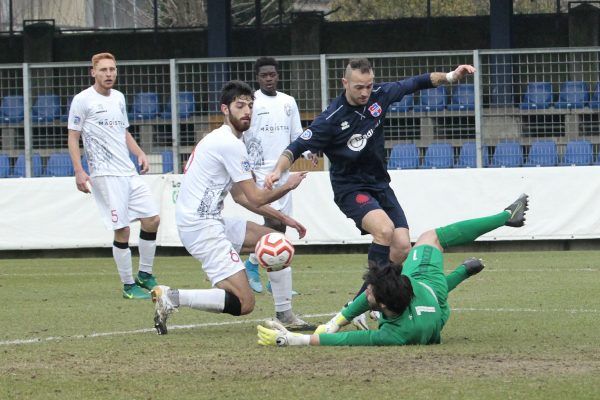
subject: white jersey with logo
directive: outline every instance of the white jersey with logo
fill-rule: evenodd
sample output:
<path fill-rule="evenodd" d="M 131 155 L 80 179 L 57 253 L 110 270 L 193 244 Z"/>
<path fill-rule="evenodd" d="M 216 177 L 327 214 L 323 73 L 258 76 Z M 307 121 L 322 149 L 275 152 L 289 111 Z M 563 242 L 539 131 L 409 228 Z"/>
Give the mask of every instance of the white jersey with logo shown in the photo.
<path fill-rule="evenodd" d="M 69 112 L 68 129 L 81 132 L 85 152 L 91 176 L 131 176 L 137 174 L 135 167 L 129 156 L 129 152 L 126 142 L 126 130 L 129 126 L 125 99 L 122 93 L 114 89 L 110 89 L 110 94 L 105 96 L 97 92 L 93 86 L 76 95 L 73 99 Z"/>
<path fill-rule="evenodd" d="M 252 179 L 251 169 L 246 148 L 241 140 L 236 137 L 229 126 L 223 125 L 206 136 L 199 142 L 189 158 L 181 185 L 176 205 L 176 223 L 179 231 L 194 231 L 207 224 L 203 222 L 212 220 L 218 223 L 222 223 L 221 211 L 223 207 L 223 202 L 233 183 Z"/>
<path fill-rule="evenodd" d="M 265 176 L 273 170 L 284 149 L 302 133 L 301 119 L 295 99 L 285 93 L 277 92 L 275 96 L 265 95 L 260 89 L 254 93 L 255 97 L 252 114 L 251 126 L 244 134 L 244 139 L 248 152 L 253 170 L 257 177 L 258 184 L 262 184 Z M 282 184 L 287 181 L 287 174 L 280 179 Z"/>

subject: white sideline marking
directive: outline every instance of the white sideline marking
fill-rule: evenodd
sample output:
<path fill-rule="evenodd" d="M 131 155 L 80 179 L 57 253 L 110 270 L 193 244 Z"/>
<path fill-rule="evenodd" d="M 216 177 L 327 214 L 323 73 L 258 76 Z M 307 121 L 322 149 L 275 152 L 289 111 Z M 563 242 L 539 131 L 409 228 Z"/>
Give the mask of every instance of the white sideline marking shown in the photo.
<path fill-rule="evenodd" d="M 60 341 L 64 340 L 83 339 L 145 333 L 154 333 L 155 329 L 146 328 L 136 330 L 107 332 L 93 333 L 86 335 L 58 336 L 54 336 L 42 338 L 19 339 L 3 341 L 0 341 L 0 346 L 5 346 L 31 344 Z M 582 314 L 599 314 L 600 310 L 594 309 L 551 309 L 547 310 L 520 308 L 451 308 L 451 311 L 460 312 L 498 312 L 559 313 Z M 215 326 L 223 326 L 263 322 L 265 318 L 260 319 L 244 320 L 183 325 L 173 325 L 168 327 L 170 331 L 177 330 L 201 328 Z M 302 314 L 303 318 L 329 317 L 334 315 L 338 312 L 315 314 Z"/>

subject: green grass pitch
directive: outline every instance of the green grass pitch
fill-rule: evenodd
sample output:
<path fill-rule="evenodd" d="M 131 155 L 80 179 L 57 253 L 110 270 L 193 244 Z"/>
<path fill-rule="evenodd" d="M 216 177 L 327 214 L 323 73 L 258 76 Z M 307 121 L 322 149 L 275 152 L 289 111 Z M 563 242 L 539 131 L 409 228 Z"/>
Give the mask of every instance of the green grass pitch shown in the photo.
<path fill-rule="evenodd" d="M 383 348 L 264 348 L 256 344 L 256 323 L 274 314 L 270 295 L 257 295 L 257 306 L 251 315 L 240 318 L 185 309 L 171 316 L 169 336 L 157 336 L 152 328 L 153 303 L 121 299 L 117 270 L 111 258 L 0 260 L 0 399 L 350 399 L 359 398 L 400 399 L 599 399 L 600 393 L 600 252 L 551 252 L 453 253 L 446 256 L 447 272 L 471 254 L 485 259 L 486 269 L 465 282 L 449 295 L 452 314 L 444 330 L 442 345 Z M 310 322 L 325 322 L 359 288 L 366 257 L 362 255 L 296 255 L 294 266 L 294 288 L 302 294 L 294 298 L 294 309 Z M 157 257 L 155 271 L 160 283 L 181 288 L 209 288 L 199 264 L 190 257 Z"/>

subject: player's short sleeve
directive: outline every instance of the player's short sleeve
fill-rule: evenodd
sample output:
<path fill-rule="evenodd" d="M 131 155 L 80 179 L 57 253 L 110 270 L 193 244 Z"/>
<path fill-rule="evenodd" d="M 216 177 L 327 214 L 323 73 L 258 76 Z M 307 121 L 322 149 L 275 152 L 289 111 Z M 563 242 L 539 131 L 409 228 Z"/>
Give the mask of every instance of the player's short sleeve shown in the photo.
<path fill-rule="evenodd" d="M 246 148 L 242 140 L 237 140 L 230 142 L 231 144 L 226 146 L 222 153 L 224 166 L 233 181 L 236 182 L 252 179 L 251 166 Z"/>
<path fill-rule="evenodd" d="M 120 105 L 120 110 L 123 116 L 123 120 L 125 123 L 125 128 L 127 128 L 130 126 L 128 118 L 127 109 L 127 105 L 125 97 L 120 91 L 120 102 L 119 107 Z"/>
<path fill-rule="evenodd" d="M 73 98 L 69 111 L 68 122 L 68 129 L 81 132 L 86 119 L 87 113 L 84 101 L 82 97 L 78 95 Z"/>
<path fill-rule="evenodd" d="M 287 147 L 293 154 L 295 159 L 299 158 L 301 154 L 308 150 L 314 153 L 321 151 L 330 143 L 332 131 L 329 126 L 329 124 L 324 113 L 318 115 L 308 128 L 303 131 L 298 138 Z"/>
<path fill-rule="evenodd" d="M 303 132 L 299 110 L 296 102 L 294 98 L 290 96 L 291 104 L 290 130 L 290 142 L 292 142 L 298 138 Z"/>

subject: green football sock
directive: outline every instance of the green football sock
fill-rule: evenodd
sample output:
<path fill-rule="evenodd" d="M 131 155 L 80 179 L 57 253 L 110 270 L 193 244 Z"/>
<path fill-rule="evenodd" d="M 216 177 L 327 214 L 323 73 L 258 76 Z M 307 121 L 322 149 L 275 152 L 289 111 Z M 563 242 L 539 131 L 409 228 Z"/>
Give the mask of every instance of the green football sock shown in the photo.
<path fill-rule="evenodd" d="M 446 275 L 446 279 L 448 287 L 448 292 L 454 289 L 461 283 L 469 277 L 469 276 L 464 265 L 460 265 L 453 271 L 450 274 Z"/>
<path fill-rule="evenodd" d="M 506 221 L 510 218 L 510 212 L 504 211 L 498 214 L 486 217 L 462 221 L 439 228 L 435 230 L 441 245 L 444 248 L 466 244 L 471 242 L 483 234 L 493 230 L 504 225 Z"/>

